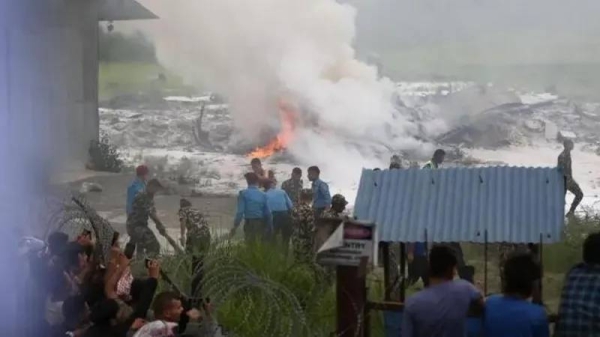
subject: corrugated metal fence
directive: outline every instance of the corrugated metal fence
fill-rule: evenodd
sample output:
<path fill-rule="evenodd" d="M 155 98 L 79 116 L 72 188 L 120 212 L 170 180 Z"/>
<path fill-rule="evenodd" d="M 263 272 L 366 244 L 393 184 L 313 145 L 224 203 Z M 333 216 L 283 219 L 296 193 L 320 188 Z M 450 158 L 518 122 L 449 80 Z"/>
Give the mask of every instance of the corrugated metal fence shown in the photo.
<path fill-rule="evenodd" d="M 555 168 L 493 167 L 477 168 L 453 168 L 434 170 L 409 169 L 377 171 L 363 170 L 356 200 L 354 214 L 359 220 L 372 221 L 377 224 L 379 240 L 386 242 L 473 242 L 484 243 L 486 230 L 488 242 L 506 242 L 517 243 L 540 242 L 540 234 L 544 242 L 560 242 L 564 221 L 564 210 L 565 200 L 563 175 Z"/>

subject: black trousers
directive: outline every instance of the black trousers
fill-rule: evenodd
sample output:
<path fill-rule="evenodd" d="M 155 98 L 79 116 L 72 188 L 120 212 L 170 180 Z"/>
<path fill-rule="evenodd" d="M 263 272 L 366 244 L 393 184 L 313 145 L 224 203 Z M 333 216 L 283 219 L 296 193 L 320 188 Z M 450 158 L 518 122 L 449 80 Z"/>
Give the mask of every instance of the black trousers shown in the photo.
<path fill-rule="evenodd" d="M 273 236 L 273 240 L 276 241 L 281 237 L 281 241 L 283 246 L 287 249 L 289 245 L 292 234 L 293 227 L 292 226 L 292 220 L 289 212 L 285 211 L 279 212 L 273 212 L 273 225 L 274 229 Z"/>
<path fill-rule="evenodd" d="M 408 266 L 408 284 L 411 285 L 418 281 L 421 278 L 425 287 L 429 286 L 429 267 L 428 260 L 426 256 L 414 256 L 413 260 Z"/>
<path fill-rule="evenodd" d="M 268 232 L 267 225 L 263 219 L 245 219 L 244 228 L 245 241 L 248 243 L 258 241 L 263 241 L 267 238 Z"/>

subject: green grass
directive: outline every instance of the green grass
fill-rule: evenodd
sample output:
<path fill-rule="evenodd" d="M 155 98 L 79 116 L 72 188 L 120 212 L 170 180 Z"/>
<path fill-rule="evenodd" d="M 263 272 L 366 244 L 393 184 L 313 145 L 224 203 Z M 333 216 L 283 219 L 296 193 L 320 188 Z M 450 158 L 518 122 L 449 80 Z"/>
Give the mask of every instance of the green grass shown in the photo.
<path fill-rule="evenodd" d="M 101 63 L 99 67 L 99 98 L 101 101 L 110 99 L 118 95 L 142 92 L 153 92 L 157 91 L 162 92 L 190 93 L 194 91 L 191 87 L 185 85 L 181 77 L 170 72 L 162 66 L 152 63 Z M 161 73 L 167 77 L 165 82 L 158 81 L 158 78 Z"/>

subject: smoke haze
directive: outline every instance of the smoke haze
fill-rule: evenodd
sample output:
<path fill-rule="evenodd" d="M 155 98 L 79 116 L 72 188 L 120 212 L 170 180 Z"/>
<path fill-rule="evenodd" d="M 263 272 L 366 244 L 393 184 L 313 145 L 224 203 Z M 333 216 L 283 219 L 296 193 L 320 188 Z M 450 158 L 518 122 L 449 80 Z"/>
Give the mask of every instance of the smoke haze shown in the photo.
<path fill-rule="evenodd" d="M 330 0 L 267 0 L 247 1 L 225 0 L 172 0 L 168 2 L 148 1 L 142 3 L 162 19 L 142 24 L 155 42 L 161 63 L 185 77 L 195 85 L 203 85 L 226 96 L 230 102 L 230 107 L 240 139 L 259 144 L 261 132 L 279 123 L 278 101 L 281 97 L 300 108 L 301 114 L 299 123 L 304 124 L 295 134 L 289 150 L 301 165 L 319 165 L 326 176 L 334 177 L 345 186 L 359 177 L 361 167 L 387 166 L 391 151 L 400 149 L 421 150 L 424 146 L 413 137 L 419 129 L 393 106 L 394 83 L 387 79 L 379 79 L 375 68 L 358 61 L 353 48 L 356 11 L 353 7 Z"/>

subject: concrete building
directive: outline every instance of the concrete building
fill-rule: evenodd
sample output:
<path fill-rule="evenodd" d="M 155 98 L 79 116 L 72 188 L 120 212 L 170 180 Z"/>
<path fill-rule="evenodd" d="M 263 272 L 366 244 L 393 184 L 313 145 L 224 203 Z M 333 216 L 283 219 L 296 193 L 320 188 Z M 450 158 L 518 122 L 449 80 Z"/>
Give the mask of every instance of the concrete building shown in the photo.
<path fill-rule="evenodd" d="M 157 17 L 134 0 L 6 0 L 0 6 L 0 54 L 4 56 L 0 65 L 0 81 L 4 81 L 0 91 L 0 111 L 7 116 L 21 115 L 18 120 L 22 125 L 14 125 L 11 129 L 19 131 L 30 149 L 35 151 L 37 156 L 45 157 L 47 152 L 51 158 L 44 158 L 56 165 L 56 158 L 61 158 L 60 166 L 82 167 L 86 160 L 89 142 L 99 136 L 98 97 L 98 53 L 99 21 L 150 19 Z"/>

